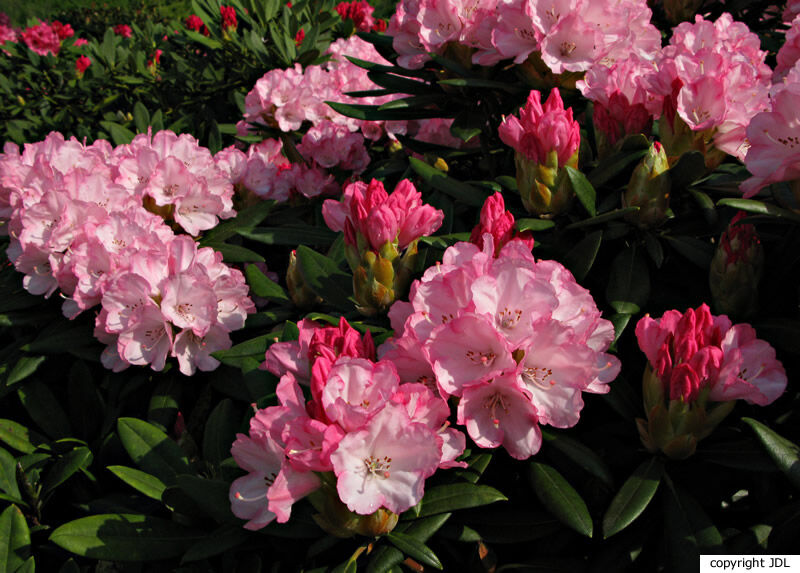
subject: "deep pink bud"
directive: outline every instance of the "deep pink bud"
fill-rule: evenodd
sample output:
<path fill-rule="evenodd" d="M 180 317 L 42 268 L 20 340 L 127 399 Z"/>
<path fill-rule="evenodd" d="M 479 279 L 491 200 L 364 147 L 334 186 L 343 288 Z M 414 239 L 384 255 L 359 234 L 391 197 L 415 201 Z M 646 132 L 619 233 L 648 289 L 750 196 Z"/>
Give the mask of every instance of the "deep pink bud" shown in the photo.
<path fill-rule="evenodd" d="M 515 232 L 514 227 L 515 220 L 512 214 L 505 209 L 504 200 L 501 193 L 498 192 L 487 198 L 481 210 L 479 224 L 473 228 L 469 241 L 483 250 L 484 242 L 483 234 L 488 233 L 493 236 L 496 257 L 505 244 L 514 239 L 520 239 L 532 250 L 534 241 L 530 231 L 521 232 Z"/>

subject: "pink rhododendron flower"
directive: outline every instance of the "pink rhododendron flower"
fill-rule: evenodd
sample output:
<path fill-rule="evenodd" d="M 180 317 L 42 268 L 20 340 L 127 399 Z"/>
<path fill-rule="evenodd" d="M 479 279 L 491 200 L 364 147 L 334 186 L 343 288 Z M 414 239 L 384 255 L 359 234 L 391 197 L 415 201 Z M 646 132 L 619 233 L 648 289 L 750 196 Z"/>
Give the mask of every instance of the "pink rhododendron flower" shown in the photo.
<path fill-rule="evenodd" d="M 533 249 L 534 241 L 531 231 L 517 232 L 514 228 L 514 218 L 510 211 L 505 210 L 505 204 L 501 193 L 495 192 L 492 196 L 488 197 L 481 208 L 479 223 L 473 228 L 469 241 L 477 245 L 479 249 L 483 249 L 483 236 L 487 233 L 492 234 L 496 254 L 498 254 L 501 248 L 512 239 L 521 239 Z"/>
<path fill-rule="evenodd" d="M 194 14 L 193 14 L 186 18 L 185 23 L 186 28 L 193 31 L 200 32 L 207 36 L 209 35 L 209 32 L 201 18 Z"/>
<path fill-rule="evenodd" d="M 125 38 L 130 38 L 132 35 L 132 28 L 127 24 L 117 24 L 113 29 L 115 34 L 121 36 Z"/>
<path fill-rule="evenodd" d="M 79 38 L 74 41 L 73 46 L 76 47 L 80 47 L 88 44 L 90 42 L 84 38 Z"/>
<path fill-rule="evenodd" d="M 343 20 L 352 20 L 356 30 L 362 32 L 367 32 L 371 31 L 375 24 L 375 20 L 372 15 L 374 9 L 369 3 L 364 0 L 354 0 L 350 2 L 340 2 L 335 8 Z"/>
<path fill-rule="evenodd" d="M 695 401 L 702 392 L 707 392 L 708 398 L 713 401 L 744 399 L 750 404 L 766 405 L 774 401 L 784 392 L 787 382 L 786 374 L 772 347 L 764 341 L 756 338 L 755 330 L 748 324 L 733 325 L 726 315 L 712 316 L 707 305 L 703 304 L 696 309 L 689 309 L 684 313 L 669 311 L 657 320 L 645 316 L 637 323 L 636 332 L 639 345 L 671 400 Z"/>
<path fill-rule="evenodd" d="M 44 56 L 50 53 L 56 56 L 60 49 L 61 43 L 61 39 L 53 26 L 44 22 L 40 22 L 37 26 L 26 28 L 21 34 L 22 39 L 31 50 L 37 54 Z"/>
<path fill-rule="evenodd" d="M 82 76 L 92 63 L 90 59 L 84 55 L 78 57 L 75 63 L 76 72 L 77 72 L 79 76 Z"/>
<path fill-rule="evenodd" d="M 535 90 L 530 92 L 525 106 L 520 109 L 520 117 L 510 116 L 505 118 L 498 131 L 500 139 L 530 160 L 539 164 L 546 164 L 548 153 L 557 152 L 559 166 L 566 164 L 578 148 L 580 141 L 580 129 L 578 124 L 573 118 L 571 108 L 565 109 L 558 89 L 554 88 L 544 106 L 541 105 L 541 93 Z"/>

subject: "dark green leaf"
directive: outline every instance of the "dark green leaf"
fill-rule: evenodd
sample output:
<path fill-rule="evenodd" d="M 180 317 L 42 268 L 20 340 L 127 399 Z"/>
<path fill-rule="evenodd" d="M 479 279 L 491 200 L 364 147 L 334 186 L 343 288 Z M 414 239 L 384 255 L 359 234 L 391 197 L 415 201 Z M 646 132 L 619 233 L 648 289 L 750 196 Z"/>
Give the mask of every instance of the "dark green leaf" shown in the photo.
<path fill-rule="evenodd" d="M 409 160 L 411 168 L 429 184 L 433 187 L 468 205 L 479 207 L 482 206 L 486 198 L 486 194 L 478 190 L 471 186 L 449 177 L 446 174 L 421 160 L 411 157 Z"/>
<path fill-rule="evenodd" d="M 564 524 L 583 535 L 591 538 L 593 531 L 593 523 L 586 504 L 577 492 L 555 468 L 543 463 L 531 462 L 529 475 L 531 484 L 536 495 L 549 512 Z"/>
<path fill-rule="evenodd" d="M 258 262 L 265 262 L 264 258 L 256 252 L 241 246 L 224 243 L 206 243 L 205 246 L 210 247 L 219 252 L 223 255 L 223 260 L 227 263 Z"/>
<path fill-rule="evenodd" d="M 63 524 L 51 534 L 50 541 L 62 548 L 75 554 L 92 559 L 114 561 L 153 561 L 177 557 L 202 538 L 200 534 L 178 523 L 154 517 L 137 514 L 104 514 L 86 517 Z"/>
<path fill-rule="evenodd" d="M 223 44 L 219 41 L 213 38 L 208 37 L 198 32 L 191 30 L 185 29 L 183 31 L 190 40 L 194 41 L 203 45 L 213 50 L 217 50 L 223 47 Z M 207 22 L 210 20 L 203 20 Z"/>
<path fill-rule="evenodd" d="M 524 231 L 528 230 L 533 231 L 543 231 L 555 227 L 555 223 L 551 220 L 532 218 L 516 219 L 515 228 L 519 231 Z"/>
<path fill-rule="evenodd" d="M 0 490 L 12 497 L 19 499 L 20 493 L 16 476 L 16 459 L 6 450 L 0 447 Z"/>
<path fill-rule="evenodd" d="M 230 456 L 231 445 L 235 439 L 239 423 L 239 418 L 232 400 L 225 398 L 214 409 L 209 416 L 205 426 L 202 445 L 203 457 L 210 462 L 217 464 Z"/>
<path fill-rule="evenodd" d="M 675 571 L 683 571 L 690 570 L 698 564 L 700 554 L 713 554 L 726 553 L 721 535 L 697 501 L 685 492 L 674 488 L 667 477 L 668 487 L 663 491 L 664 525 L 669 557 Z"/>
<path fill-rule="evenodd" d="M 71 368 L 68 385 L 68 394 L 69 414 L 77 436 L 88 440 L 101 426 L 104 412 L 106 411 L 104 402 L 91 378 L 91 372 L 84 362 L 76 361 Z"/>
<path fill-rule="evenodd" d="M 218 351 L 211 355 L 224 364 L 242 369 L 246 373 L 253 368 L 257 368 L 264 360 L 264 353 L 271 343 L 274 336 L 267 334 L 242 342 L 226 350 Z"/>
<path fill-rule="evenodd" d="M 726 198 L 717 202 L 717 206 L 726 206 L 752 213 L 771 216 L 790 220 L 796 222 L 800 222 L 800 215 L 792 211 L 756 200 L 750 199 Z"/>
<path fill-rule="evenodd" d="M 191 546 L 181 559 L 182 564 L 200 560 L 224 553 L 245 542 L 252 534 L 238 525 L 225 525 L 212 532 L 206 537 Z"/>
<path fill-rule="evenodd" d="M 0 515 L 0 571 L 11 573 L 21 568 L 31 553 L 30 541 L 30 532 L 24 516 L 20 510 L 14 505 L 10 505 Z"/>
<path fill-rule="evenodd" d="M 469 233 L 452 233 L 454 234 L 430 236 L 424 236 L 420 238 L 420 243 L 443 249 L 453 245 L 460 241 L 469 241 Z"/>
<path fill-rule="evenodd" d="M 156 427 L 142 420 L 131 418 L 120 418 L 117 423 L 117 430 L 123 446 L 135 463 L 144 471 L 154 475 L 168 485 L 174 484 L 177 474 L 192 473 L 187 457 L 182 449 L 163 432 Z"/>
<path fill-rule="evenodd" d="M 648 254 L 653 261 L 657 268 L 660 268 L 663 263 L 664 257 L 663 247 L 658 239 L 652 233 L 646 233 L 644 236 L 646 249 Z"/>
<path fill-rule="evenodd" d="M 478 78 L 452 78 L 437 81 L 439 84 L 464 88 L 481 88 L 496 89 L 510 93 L 517 93 L 521 92 L 523 88 L 517 84 L 490 80 Z"/>
<path fill-rule="evenodd" d="M 443 94 L 428 94 L 404 98 L 391 100 L 379 106 L 378 110 L 405 109 L 427 107 L 433 104 L 440 104 L 447 100 Z"/>
<path fill-rule="evenodd" d="M 597 216 L 572 223 L 566 226 L 565 229 L 571 230 L 604 223 L 622 218 L 627 214 L 638 211 L 641 208 L 634 206 L 611 211 L 598 215 Z"/>
<path fill-rule="evenodd" d="M 345 116 L 363 120 L 374 121 L 384 121 L 424 119 L 442 117 L 443 113 L 441 110 L 420 108 L 380 110 L 380 106 L 374 105 L 349 104 L 326 101 L 325 103 L 335 111 Z"/>
<path fill-rule="evenodd" d="M 491 487 L 483 485 L 477 485 L 470 483 L 458 483 L 449 485 L 437 486 L 427 491 L 421 502 L 419 517 L 423 517 L 471 507 L 477 507 L 508 499 L 503 494 Z"/>
<path fill-rule="evenodd" d="M 742 418 L 742 420 L 752 428 L 757 437 L 777 466 L 786 476 L 789 480 L 796 488 L 800 488 L 800 447 L 780 435 L 765 425 L 749 417 Z"/>
<path fill-rule="evenodd" d="M 606 298 L 614 309 L 619 313 L 635 314 L 644 307 L 649 297 L 650 291 L 649 269 L 639 249 L 634 244 L 621 252 L 616 256 L 611 266 L 611 275 L 606 290 Z"/>
<path fill-rule="evenodd" d="M 86 324 L 73 324 L 68 322 L 56 321 L 53 325 L 40 333 L 34 341 L 21 347 L 26 352 L 51 354 L 56 353 L 73 352 L 76 347 L 82 347 L 94 343 L 90 327 L 88 329 Z"/>
<path fill-rule="evenodd" d="M 8 376 L 6 383 L 8 387 L 24 380 L 35 372 L 38 368 L 48 357 L 43 356 L 21 356 L 18 360 Z"/>
<path fill-rule="evenodd" d="M 614 340 L 615 344 L 616 342 L 629 323 L 631 318 L 631 314 L 623 313 L 617 313 L 608 318 L 613 324 L 615 331 Z"/>
<path fill-rule="evenodd" d="M 204 234 L 201 244 L 205 245 L 209 243 L 221 243 L 232 236 L 239 233 L 251 231 L 254 228 L 266 218 L 277 203 L 274 201 L 261 201 L 240 211 L 235 218 L 223 222 L 218 225 Z"/>
<path fill-rule="evenodd" d="M 93 459 L 92 452 L 86 447 L 78 447 L 62 455 L 52 466 L 47 473 L 43 481 L 43 493 L 47 493 L 55 488 L 81 469 L 87 468 L 91 463 Z"/>
<path fill-rule="evenodd" d="M 146 107 L 142 103 L 141 101 L 137 101 L 134 105 L 133 112 L 134 123 L 138 133 L 146 133 L 150 124 L 150 115 Z"/>
<path fill-rule="evenodd" d="M 569 269 L 578 281 L 582 281 L 586 276 L 592 267 L 600 248 L 602 242 L 603 234 L 603 230 L 598 230 L 589 234 L 564 255 L 563 260 L 564 266 Z"/>
<path fill-rule="evenodd" d="M 566 171 L 578 199 L 591 217 L 596 216 L 596 194 L 595 189 L 583 173 L 569 166 L 566 166 Z"/>
<path fill-rule="evenodd" d="M 14 421 L 6 419 L 0 419 L 0 441 L 21 452 L 26 453 L 33 453 L 38 445 L 45 444 L 45 439 L 41 436 L 18 423 Z"/>
<path fill-rule="evenodd" d="M 109 133 L 114 144 L 118 146 L 130 143 L 136 134 L 127 128 L 114 122 L 108 121 L 101 121 L 100 123 Z"/>
<path fill-rule="evenodd" d="M 17 569 L 16 573 L 35 573 L 35 560 L 34 556 L 30 556 L 23 564 L 22 566 Z"/>
<path fill-rule="evenodd" d="M 220 523 L 234 522 L 238 519 L 232 514 L 229 498 L 230 483 L 216 480 L 207 479 L 192 475 L 180 475 L 177 479 L 177 485 L 180 490 L 195 502 L 199 509 Z"/>
<path fill-rule="evenodd" d="M 345 56 L 348 60 L 358 67 L 371 71 L 391 73 L 397 75 L 402 75 L 412 77 L 428 77 L 431 73 L 421 70 L 409 70 L 404 68 L 393 66 L 388 66 L 375 63 L 349 56 Z"/>
<path fill-rule="evenodd" d="M 181 380 L 170 377 L 160 382 L 153 391 L 150 400 L 148 408 L 148 421 L 153 424 L 159 426 L 161 430 L 167 430 L 173 424 L 179 409 L 179 402 L 181 391 Z"/>
<path fill-rule="evenodd" d="M 607 538 L 623 530 L 635 520 L 646 508 L 654 496 L 662 478 L 664 468 L 661 461 L 654 457 L 642 463 L 626 481 L 612 500 L 603 518 L 603 537 Z"/>
<path fill-rule="evenodd" d="M 396 93 L 407 94 L 414 94 L 418 95 L 431 93 L 435 88 L 429 84 L 400 76 L 379 71 L 369 71 L 367 74 L 369 79 L 375 84 L 384 88 L 389 89 Z"/>
<path fill-rule="evenodd" d="M 411 536 L 396 532 L 389 532 L 386 536 L 390 542 L 407 555 L 423 564 L 431 566 L 437 569 L 443 569 L 442 565 L 435 553 L 422 542 Z"/>
<path fill-rule="evenodd" d="M 691 262 L 704 270 L 709 268 L 714 252 L 714 246 L 707 242 L 690 236 L 673 236 L 664 234 L 663 236 L 675 250 Z"/>
<path fill-rule="evenodd" d="M 572 461 L 608 485 L 613 485 L 613 478 L 606 462 L 593 450 L 580 442 L 569 437 L 551 430 L 542 430 L 542 436 L 546 445 L 554 447 Z"/>
<path fill-rule="evenodd" d="M 137 469 L 124 466 L 109 466 L 106 468 L 123 481 L 141 493 L 153 499 L 160 501 L 164 490 L 166 489 L 166 485 L 156 477 Z"/>
<path fill-rule="evenodd" d="M 351 310 L 353 306 L 349 299 L 352 294 L 352 277 L 339 269 L 335 262 L 327 257 L 300 244 L 296 251 L 297 260 L 299 269 L 307 286 L 315 293 L 328 303 L 342 310 Z"/>
<path fill-rule="evenodd" d="M 287 245 L 294 246 L 299 244 L 310 245 L 329 245 L 337 238 L 337 234 L 326 228 L 307 225 L 289 225 L 281 227 L 256 227 L 249 231 L 241 231 L 240 234 L 247 239 L 270 245 Z"/>
<path fill-rule="evenodd" d="M 647 149 L 643 149 L 632 153 L 618 153 L 603 161 L 593 170 L 587 176 L 588 180 L 595 186 L 601 186 L 609 181 L 618 174 L 623 172 L 628 166 L 638 162 L 643 157 L 647 154 Z"/>
<path fill-rule="evenodd" d="M 433 516 L 416 520 L 412 522 L 400 522 L 395 530 L 424 543 L 445 524 L 452 514 L 447 512 Z M 391 570 L 397 565 L 403 561 L 403 553 L 395 547 L 388 545 L 381 545 L 373 555 L 367 567 L 367 573 L 383 573 Z"/>
<path fill-rule="evenodd" d="M 690 184 L 704 175 L 706 171 L 705 160 L 703 154 L 698 151 L 690 151 L 681 155 L 677 163 L 670 168 L 669 172 L 672 185 L 672 191 L 679 194 L 684 193 Z"/>
<path fill-rule="evenodd" d="M 453 136 L 466 142 L 481 134 L 485 119 L 478 113 L 473 110 L 466 109 L 457 115 L 454 119 L 450 127 L 450 131 Z"/>
<path fill-rule="evenodd" d="M 31 380 L 18 388 L 17 393 L 25 409 L 38 426 L 50 437 L 54 439 L 62 438 L 71 435 L 71 429 L 69 420 L 59 401 L 48 387 L 42 382 L 38 380 Z"/>

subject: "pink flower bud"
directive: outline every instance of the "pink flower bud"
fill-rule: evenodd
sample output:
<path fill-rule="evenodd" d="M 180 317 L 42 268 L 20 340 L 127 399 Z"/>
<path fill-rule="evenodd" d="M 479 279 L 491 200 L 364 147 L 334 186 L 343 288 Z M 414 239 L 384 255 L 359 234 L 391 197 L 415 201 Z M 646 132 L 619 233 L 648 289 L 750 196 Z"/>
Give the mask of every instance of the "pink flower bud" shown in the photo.
<path fill-rule="evenodd" d="M 514 217 L 505 207 L 502 194 L 497 193 L 487 198 L 481 210 L 479 224 L 473 228 L 470 238 L 470 242 L 476 245 L 482 250 L 484 246 L 484 234 L 489 233 L 493 237 L 495 252 L 496 257 L 504 245 L 514 239 L 520 239 L 532 250 L 534 241 L 530 231 L 521 232 L 514 232 Z"/>

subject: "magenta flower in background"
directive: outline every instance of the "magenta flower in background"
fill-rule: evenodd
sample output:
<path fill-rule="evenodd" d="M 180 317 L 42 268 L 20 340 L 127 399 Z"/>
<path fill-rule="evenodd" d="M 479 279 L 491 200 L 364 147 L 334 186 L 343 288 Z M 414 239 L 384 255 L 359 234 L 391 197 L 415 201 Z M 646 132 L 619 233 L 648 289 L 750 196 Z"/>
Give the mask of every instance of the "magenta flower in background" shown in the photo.
<path fill-rule="evenodd" d="M 372 15 L 375 9 L 369 3 L 363 0 L 354 0 L 350 2 L 340 2 L 335 8 L 337 12 L 343 20 L 352 20 L 356 31 L 365 32 L 371 31 L 375 25 L 375 20 Z"/>
<path fill-rule="evenodd" d="M 73 46 L 76 47 L 80 47 L 88 44 L 90 42 L 84 38 L 79 38 L 74 41 Z"/>
<path fill-rule="evenodd" d="M 115 34 L 119 35 L 125 38 L 131 38 L 132 34 L 132 29 L 130 25 L 124 24 L 119 24 L 114 26 L 113 30 Z"/>
<path fill-rule="evenodd" d="M 80 55 L 76 61 L 75 64 L 76 71 L 79 77 L 82 77 L 86 70 L 88 69 L 92 62 L 91 59 L 84 55 Z"/>
<path fill-rule="evenodd" d="M 220 6 L 220 12 L 222 19 L 222 26 L 223 30 L 236 30 L 238 25 L 235 8 L 231 6 Z"/>
<path fill-rule="evenodd" d="M 26 28 L 21 34 L 22 39 L 31 50 L 39 55 L 44 56 L 50 53 L 57 56 L 61 45 L 61 40 L 54 27 L 49 24 L 40 21 L 37 26 Z"/>

